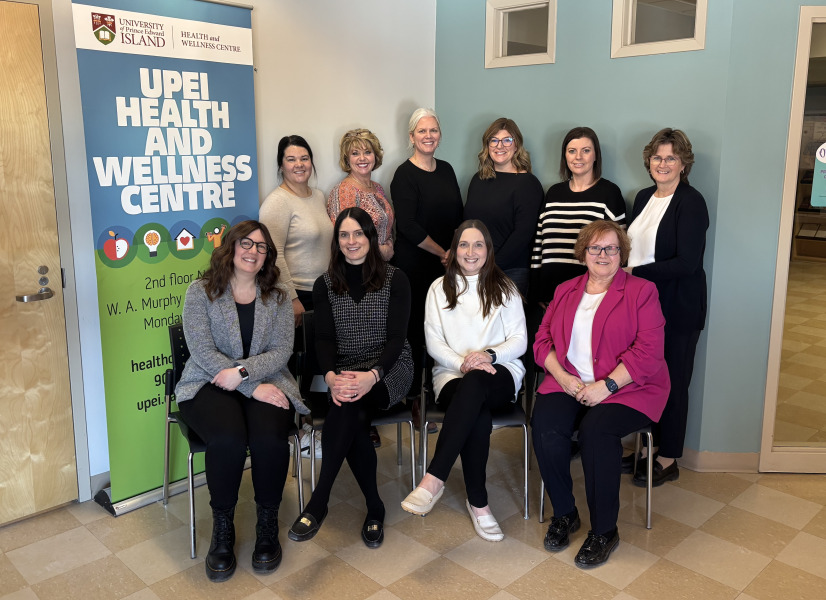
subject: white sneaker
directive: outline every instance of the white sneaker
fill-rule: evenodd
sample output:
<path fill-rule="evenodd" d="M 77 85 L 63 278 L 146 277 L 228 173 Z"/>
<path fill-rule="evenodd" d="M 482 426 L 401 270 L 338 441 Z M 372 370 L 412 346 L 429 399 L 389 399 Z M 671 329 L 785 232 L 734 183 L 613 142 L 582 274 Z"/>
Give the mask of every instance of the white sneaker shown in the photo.
<path fill-rule="evenodd" d="M 301 454 L 302 458 L 310 458 L 310 449 L 312 437 L 312 426 L 305 422 L 302 427 L 303 436 L 301 434 Z M 321 433 L 320 431 L 316 433 L 315 448 L 315 459 L 322 459 L 321 438 Z"/>

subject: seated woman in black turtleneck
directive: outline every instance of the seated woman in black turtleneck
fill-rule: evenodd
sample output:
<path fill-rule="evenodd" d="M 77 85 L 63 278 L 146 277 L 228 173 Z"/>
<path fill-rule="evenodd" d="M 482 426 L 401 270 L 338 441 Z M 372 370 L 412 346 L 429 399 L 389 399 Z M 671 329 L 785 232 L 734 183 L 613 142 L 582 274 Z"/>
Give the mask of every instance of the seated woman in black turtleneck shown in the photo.
<path fill-rule="evenodd" d="M 289 539 L 305 542 L 315 536 L 327 514 L 330 491 L 345 457 L 365 497 L 368 514 L 362 528 L 362 539 L 369 548 L 378 548 L 383 540 L 384 506 L 378 492 L 376 476 L 377 458 L 369 433 L 372 416 L 404 399 L 413 378 L 412 351 L 405 338 L 410 310 L 410 287 L 405 273 L 382 261 L 377 232 L 369 213 L 356 207 L 343 210 L 335 221 L 329 269 L 315 281 L 313 292 L 315 315 L 315 337 L 318 360 L 330 392 L 330 407 L 325 423 L 322 444 L 323 461 L 318 483 L 309 502 L 289 531 Z"/>

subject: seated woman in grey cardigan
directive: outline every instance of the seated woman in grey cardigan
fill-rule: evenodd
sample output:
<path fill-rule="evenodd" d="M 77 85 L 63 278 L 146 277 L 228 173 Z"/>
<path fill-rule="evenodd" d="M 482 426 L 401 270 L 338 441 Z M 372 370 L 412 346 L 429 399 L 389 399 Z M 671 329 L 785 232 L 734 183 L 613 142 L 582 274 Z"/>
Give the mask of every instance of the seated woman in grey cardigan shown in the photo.
<path fill-rule="evenodd" d="M 492 427 L 491 411 L 514 402 L 526 370 L 519 358 L 526 351 L 527 335 L 522 298 L 515 285 L 495 263 L 493 244 L 487 228 L 480 220 L 469 220 L 461 224 L 454 234 L 444 275 L 433 282 L 427 296 L 425 308 L 425 332 L 427 351 L 434 360 L 433 385 L 438 404 L 446 406 L 443 427 L 427 472 L 417 488 L 401 504 L 403 510 L 425 516 L 443 494 L 445 482 L 457 458 L 461 456 L 467 498 L 466 507 L 477 534 L 487 541 L 501 541 L 504 536 L 489 507 L 486 486 L 486 470 Z"/>
<path fill-rule="evenodd" d="M 257 572 L 272 572 L 280 565 L 282 554 L 278 539 L 278 511 L 289 466 L 288 433 L 294 423 L 294 409 L 303 414 L 310 413 L 301 398 L 295 381 L 286 367 L 293 348 L 293 312 L 289 297 L 278 281 L 275 246 L 266 227 L 257 221 L 248 220 L 237 224 L 230 229 L 223 243 L 212 252 L 209 269 L 187 289 L 183 313 L 184 334 L 191 354 L 176 388 L 177 405 L 187 422 L 206 444 L 205 465 L 213 517 L 213 534 L 205 565 L 207 577 L 213 581 L 223 581 L 232 576 L 236 567 L 234 551 L 235 534 L 233 518 L 248 447 L 252 462 L 252 479 L 257 507 L 256 541 L 252 557 L 252 567 Z"/>

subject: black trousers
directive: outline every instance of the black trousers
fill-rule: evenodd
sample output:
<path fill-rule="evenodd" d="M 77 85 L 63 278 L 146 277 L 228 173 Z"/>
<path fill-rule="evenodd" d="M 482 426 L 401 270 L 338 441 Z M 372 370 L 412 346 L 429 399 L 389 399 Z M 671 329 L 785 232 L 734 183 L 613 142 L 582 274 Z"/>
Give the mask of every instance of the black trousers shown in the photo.
<path fill-rule="evenodd" d="M 370 422 L 378 410 L 386 409 L 389 403 L 389 397 L 386 386 L 381 383 L 374 386 L 369 393 L 355 402 L 345 402 L 339 406 L 331 401 L 324 423 L 321 445 L 323 458 L 318 483 L 304 510 L 317 519 L 321 518 L 327 508 L 332 487 L 345 459 L 349 466 L 365 498 L 369 518 L 384 521 L 385 509 L 377 488 L 377 459 L 376 452 L 370 437 Z"/>
<path fill-rule="evenodd" d="M 227 509 L 236 505 L 248 447 L 251 455 L 251 471 L 256 503 L 269 508 L 278 508 L 281 502 L 290 460 L 288 433 L 294 425 L 294 413 L 292 407 L 285 409 L 249 398 L 236 391 L 225 391 L 208 382 L 198 392 L 193 399 L 179 404 L 179 408 L 187 423 L 206 444 L 205 463 L 207 484 L 210 494 L 210 506 L 215 509 Z"/>
<path fill-rule="evenodd" d="M 665 332 L 664 354 L 671 382 L 671 390 L 664 411 L 658 424 L 653 427 L 654 444 L 659 447 L 659 455 L 670 458 L 682 458 L 687 423 L 689 392 L 689 386 L 692 378 L 696 348 L 700 334 L 700 330 L 686 331 L 674 331 L 666 325 Z"/>
<path fill-rule="evenodd" d="M 538 395 L 532 417 L 532 432 L 534 448 L 541 474 L 553 506 L 555 516 L 562 517 L 575 509 L 572 478 L 570 472 L 571 442 L 577 421 L 579 421 L 579 440 L 592 531 L 598 535 L 610 534 L 616 527 L 618 517 L 622 451 L 621 438 L 649 424 L 651 420 L 641 412 L 621 404 L 602 403 L 590 408 L 582 406 L 576 399 L 562 392 Z"/>
<path fill-rule="evenodd" d="M 445 482 L 457 458 L 461 455 L 463 473 L 468 500 L 473 507 L 481 508 L 488 505 L 486 486 L 486 467 L 489 454 L 492 425 L 491 410 L 504 406 L 513 401 L 515 392 L 513 378 L 509 370 L 501 365 L 495 365 L 496 375 L 479 370 L 473 370 L 461 377 L 450 381 L 443 387 L 438 399 L 440 406 L 446 405 L 444 422 L 438 439 L 433 458 L 427 472 Z"/>

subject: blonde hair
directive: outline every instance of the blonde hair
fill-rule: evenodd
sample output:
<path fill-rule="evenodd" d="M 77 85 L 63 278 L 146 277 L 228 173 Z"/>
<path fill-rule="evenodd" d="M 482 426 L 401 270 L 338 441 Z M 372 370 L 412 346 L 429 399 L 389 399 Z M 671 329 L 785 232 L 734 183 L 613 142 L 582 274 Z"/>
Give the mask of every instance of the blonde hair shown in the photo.
<path fill-rule="evenodd" d="M 375 157 L 374 171 L 381 166 L 384 152 L 378 139 L 370 130 L 362 128 L 351 130 L 345 133 L 340 142 L 340 156 L 339 165 L 343 172 L 350 173 L 351 169 L 349 162 L 349 156 L 354 147 L 370 149 L 373 153 Z"/>
<path fill-rule="evenodd" d="M 508 118 L 500 117 L 487 128 L 482 137 L 482 148 L 478 155 L 479 167 L 478 173 L 481 180 L 496 178 L 496 174 L 493 162 L 489 154 L 489 142 L 499 130 L 506 130 L 514 139 L 516 150 L 510 162 L 518 172 L 532 173 L 530 155 L 524 147 L 522 134 L 515 122 Z"/>

